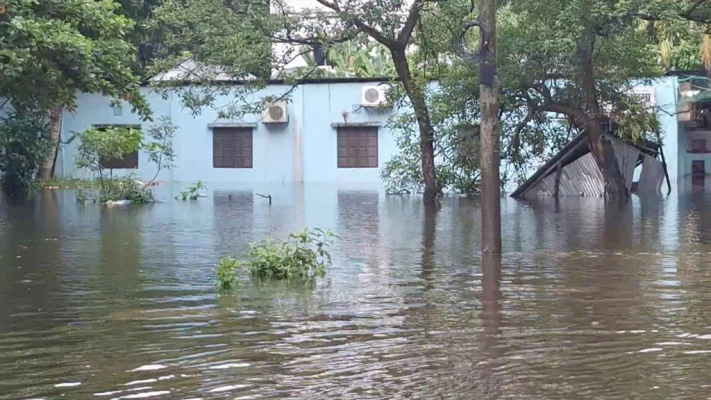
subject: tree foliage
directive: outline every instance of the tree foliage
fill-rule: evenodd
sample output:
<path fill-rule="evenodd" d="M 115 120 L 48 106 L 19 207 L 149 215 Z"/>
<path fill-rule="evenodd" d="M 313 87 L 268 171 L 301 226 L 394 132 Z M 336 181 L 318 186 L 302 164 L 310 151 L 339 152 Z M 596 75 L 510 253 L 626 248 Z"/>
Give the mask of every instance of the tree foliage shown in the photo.
<path fill-rule="evenodd" d="M 155 181 L 162 169 L 172 169 L 174 166 L 175 155 L 173 149 L 173 139 L 177 131 L 178 127 L 174 125 L 169 117 L 163 116 L 154 124 L 148 129 L 148 135 L 152 141 L 147 142 L 142 145 L 143 150 L 147 153 L 149 162 L 156 164 L 157 168 L 156 175 L 146 184 L 149 185 Z"/>
<path fill-rule="evenodd" d="M 133 128 L 112 128 L 111 127 L 102 129 L 96 128 L 90 128 L 78 134 L 79 144 L 75 159 L 75 163 L 78 168 L 85 168 L 98 174 L 102 183 L 102 187 L 104 187 L 103 176 L 104 164 L 109 161 L 123 158 L 127 155 L 140 150 L 143 139 L 143 135 L 141 131 Z"/>
<path fill-rule="evenodd" d="M 0 120 L 0 171 L 2 175 L 2 186 L 5 193 L 14 198 L 23 196 L 33 184 L 36 173 L 52 147 L 52 143 L 46 123 L 41 115 L 26 115 L 22 117 L 12 114 Z"/>
<path fill-rule="evenodd" d="M 327 63 L 333 71 L 323 70 L 314 71 L 311 76 L 342 77 L 362 77 L 391 78 L 396 75 L 392 59 L 387 48 L 376 42 L 367 39 L 362 41 L 352 40 L 334 44 L 325 50 Z M 314 68 L 317 64 L 312 53 L 314 48 L 306 45 L 302 52 L 308 69 Z"/>
<path fill-rule="evenodd" d="M 134 48 L 126 39 L 134 24 L 130 19 L 116 13 L 117 4 L 110 0 L 6 0 L 0 18 L 0 97 L 6 100 L 16 109 L 31 109 L 45 112 L 56 107 L 71 109 L 75 107 L 75 96 L 78 91 L 93 93 L 103 91 L 118 99 L 129 99 L 135 108 L 146 116 L 149 111 L 148 106 L 139 91 L 138 81 L 130 68 L 133 62 Z"/>
<path fill-rule="evenodd" d="M 503 164 L 502 185 L 523 180 L 538 166 L 577 134 L 595 127 L 602 133 L 605 126 L 614 126 L 616 135 L 629 140 L 636 140 L 657 132 L 659 128 L 654 110 L 646 110 L 643 103 L 632 92 L 633 86 L 663 75 L 658 37 L 647 31 L 647 21 L 639 15 L 654 11 L 635 2 L 586 0 L 522 1 L 504 2 L 498 11 L 497 45 L 500 88 L 501 147 L 500 152 Z M 442 189 L 459 192 L 478 191 L 478 169 L 468 169 L 463 161 L 476 160 L 478 138 L 476 134 L 480 120 L 478 98 L 479 65 L 461 60 L 452 53 L 452 38 L 456 37 L 463 22 L 478 19 L 471 2 L 453 0 L 424 9 L 412 41 L 417 47 L 410 55 L 413 64 L 418 65 L 417 80 L 422 84 L 429 78 L 438 78 L 439 86 L 428 95 L 435 130 L 437 173 Z M 406 184 L 418 188 L 422 182 L 415 169 L 417 153 L 406 129 L 399 129 L 401 152 L 385 169 L 384 176 L 391 189 Z M 658 27 L 674 26 L 692 38 L 693 31 L 682 31 L 679 27 L 679 10 L 672 14 L 659 15 Z M 464 38 L 468 47 L 475 48 L 480 40 L 476 33 Z M 462 158 L 460 152 L 447 151 L 453 147 L 470 153 L 469 158 Z M 452 182 L 471 182 L 468 186 Z"/>
<path fill-rule="evenodd" d="M 153 62 L 150 73 L 155 76 L 152 82 L 154 86 L 170 90 L 178 94 L 186 107 L 197 115 L 204 107 L 215 107 L 223 118 L 233 118 L 258 110 L 260 106 L 251 96 L 257 90 L 262 88 L 271 76 L 272 66 L 278 64 L 277 59 L 272 55 L 270 39 L 266 31 L 268 23 L 269 7 L 267 0 L 242 0 L 238 1 L 208 0 L 166 0 L 154 10 L 155 24 L 161 27 L 165 36 L 161 50 Z M 246 83 L 242 85 L 215 85 L 216 81 Z M 225 98 L 230 99 L 225 105 Z"/>

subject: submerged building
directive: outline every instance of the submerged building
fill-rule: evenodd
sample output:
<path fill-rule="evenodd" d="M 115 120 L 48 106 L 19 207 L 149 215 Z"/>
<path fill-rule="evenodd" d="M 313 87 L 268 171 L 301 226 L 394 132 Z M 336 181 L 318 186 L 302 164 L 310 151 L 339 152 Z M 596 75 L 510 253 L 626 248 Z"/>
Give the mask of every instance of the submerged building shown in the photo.
<path fill-rule="evenodd" d="M 214 107 L 203 109 L 197 116 L 185 108 L 178 93 L 169 91 L 164 95 L 145 88 L 145 94 L 153 111 L 153 121 L 165 117 L 178 127 L 172 146 L 176 155 L 174 168 L 160 172 L 158 181 L 190 182 L 198 180 L 228 184 L 276 183 L 301 182 L 381 184 L 380 172 L 384 164 L 397 150 L 395 141 L 386 124 L 395 111 L 385 106 L 385 82 L 381 80 L 351 78 L 306 81 L 294 87 L 276 81 L 254 95 L 254 99 L 270 96 L 280 96 L 290 90 L 289 100 L 273 103 L 262 113 L 245 115 L 237 120 L 223 120 L 218 111 L 235 100 L 229 95 L 220 97 Z M 110 98 L 99 94 L 80 94 L 76 111 L 63 114 L 62 135 L 65 141 L 75 133 L 94 126 L 129 126 L 146 131 L 153 123 L 144 122 L 125 105 L 121 107 L 112 106 Z M 76 168 L 74 164 L 77 146 L 75 141 L 61 148 L 55 169 L 55 176 L 70 178 L 92 178 L 91 171 Z M 156 173 L 156 166 L 148 161 L 148 153 L 140 152 L 114 164 L 114 173 L 134 173 L 138 178 L 149 179 Z"/>
<path fill-rule="evenodd" d="M 229 95 L 218 98 L 214 107 L 204 109 L 197 116 L 185 108 L 178 92 L 157 93 L 147 87 L 143 89 L 153 111 L 154 120 L 165 116 L 178 128 L 173 145 L 176 156 L 174 169 L 161 171 L 158 180 L 180 182 L 201 181 L 246 185 L 289 182 L 383 185 L 380 177 L 383 166 L 398 152 L 395 136 L 386 125 L 392 115 L 412 112 L 409 107 L 392 108 L 384 106 L 387 81 L 380 79 L 342 78 L 303 81 L 294 87 L 275 80 L 252 97 L 279 96 L 290 90 L 289 100 L 274 104 L 262 113 L 245 115 L 237 120 L 219 119 L 219 110 L 234 100 Z M 674 75 L 655 80 L 651 85 L 638 86 L 658 115 L 662 132 L 661 146 L 644 149 L 631 146 L 638 153 L 635 159 L 629 144 L 619 145 L 631 153 L 623 167 L 637 169 L 630 182 L 639 182 L 641 171 L 656 169 L 653 186 L 657 187 L 659 164 L 663 153 L 671 188 L 683 189 L 695 183 L 702 184 L 711 171 L 711 85 L 706 77 Z M 575 138 L 561 155 L 550 154 L 547 159 L 531 161 L 540 169 L 517 193 L 548 195 L 555 193 L 555 171 L 561 165 L 558 193 L 597 195 L 599 189 L 582 190 L 573 169 L 580 168 L 579 173 L 594 176 L 594 170 L 589 170 L 581 138 Z M 62 137 L 65 141 L 75 133 L 94 126 L 134 126 L 146 131 L 152 123 L 143 121 L 127 107 L 113 106 L 111 98 L 98 94 L 79 94 L 76 111 L 63 113 Z M 56 177 L 92 178 L 90 171 L 77 169 L 74 164 L 77 142 L 61 147 L 55 170 Z M 148 162 L 148 155 L 140 152 L 116 164 L 114 173 L 133 173 L 140 178 L 151 179 L 156 172 L 156 166 Z M 644 183 L 637 190 L 647 190 L 646 173 Z"/>

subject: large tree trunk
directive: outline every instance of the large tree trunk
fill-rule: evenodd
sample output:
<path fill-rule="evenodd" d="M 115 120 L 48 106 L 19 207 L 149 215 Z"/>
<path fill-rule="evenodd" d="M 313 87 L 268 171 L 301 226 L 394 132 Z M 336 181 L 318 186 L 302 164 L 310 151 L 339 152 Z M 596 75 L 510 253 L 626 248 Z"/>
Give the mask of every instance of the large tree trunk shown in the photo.
<path fill-rule="evenodd" d="M 596 34 L 593 22 L 588 22 L 580 50 L 582 77 L 582 87 L 588 115 L 585 127 L 588 137 L 590 149 L 604 180 L 605 197 L 610 198 L 625 197 L 629 195 L 629 188 L 625 187 L 612 145 L 603 137 L 602 116 L 599 104 L 595 79 L 593 59 Z M 590 0 L 585 0 L 583 4 L 583 11 L 585 15 L 591 15 L 591 7 Z"/>
<path fill-rule="evenodd" d="M 588 139 L 591 152 L 602 175 L 604 180 L 604 189 L 606 198 L 624 198 L 629 196 L 630 188 L 626 187 L 617 160 L 612 144 L 601 133 L 589 134 Z M 598 121 L 591 121 L 587 129 L 588 133 L 593 131 L 593 124 L 600 133 L 602 128 Z"/>
<path fill-rule="evenodd" d="M 478 0 L 478 6 L 480 22 L 486 31 L 488 39 L 487 48 L 481 60 L 480 75 L 480 97 L 481 117 L 480 140 L 480 153 L 482 221 L 482 251 L 486 254 L 500 254 L 502 249 L 500 204 L 501 200 L 500 189 L 500 143 L 498 127 L 498 84 L 496 74 L 496 7 L 495 0 Z"/>
<path fill-rule="evenodd" d="M 51 109 L 50 114 L 50 131 L 52 143 L 52 149 L 45 160 L 43 165 L 38 172 L 38 180 L 48 180 L 53 178 L 57 155 L 61 137 L 62 107 Z"/>
<path fill-rule="evenodd" d="M 398 76 L 402 83 L 414 110 L 420 133 L 421 166 L 422 170 L 425 189 L 424 190 L 424 199 L 425 203 L 434 203 L 439 192 L 436 180 L 434 156 L 434 133 L 425 99 L 424 92 L 412 82 L 412 78 L 404 49 L 402 50 L 391 50 L 393 60 Z"/>

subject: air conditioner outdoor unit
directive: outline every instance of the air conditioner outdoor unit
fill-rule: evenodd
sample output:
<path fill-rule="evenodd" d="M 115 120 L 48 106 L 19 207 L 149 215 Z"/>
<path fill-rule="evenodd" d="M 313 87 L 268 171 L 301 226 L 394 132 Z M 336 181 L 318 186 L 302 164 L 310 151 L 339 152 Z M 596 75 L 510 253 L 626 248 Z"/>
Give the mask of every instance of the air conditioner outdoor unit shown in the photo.
<path fill-rule="evenodd" d="M 387 106 L 387 87 L 383 86 L 366 86 L 362 88 L 362 96 L 361 105 L 365 107 L 383 107 Z"/>
<path fill-rule="evenodd" d="M 288 121 L 287 105 L 286 101 L 281 100 L 271 103 L 267 103 L 264 108 L 262 116 L 264 124 L 270 124 L 287 123 Z"/>

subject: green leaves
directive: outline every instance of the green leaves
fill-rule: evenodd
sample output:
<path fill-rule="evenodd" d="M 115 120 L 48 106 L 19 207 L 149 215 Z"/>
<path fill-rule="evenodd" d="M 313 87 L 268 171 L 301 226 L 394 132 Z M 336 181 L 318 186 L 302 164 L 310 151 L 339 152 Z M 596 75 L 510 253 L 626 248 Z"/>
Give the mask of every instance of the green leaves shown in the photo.
<path fill-rule="evenodd" d="M 201 192 L 208 189 L 207 188 L 202 181 L 198 181 L 186 189 L 188 190 L 181 191 L 179 195 L 175 199 L 180 199 L 184 201 L 193 200 L 197 200 L 201 196 Z"/>
<path fill-rule="evenodd" d="M 53 145 L 49 132 L 49 127 L 42 116 L 34 115 L 27 115 L 21 118 L 12 114 L 10 116 L 0 119 L 0 168 L 3 190 L 11 197 L 22 197 L 33 184 L 36 174 Z"/>
<path fill-rule="evenodd" d="M 327 230 L 318 229 L 306 230 L 290 234 L 287 241 L 280 242 L 267 238 L 258 243 L 250 243 L 246 261 L 239 261 L 230 257 L 221 259 L 218 265 L 217 276 L 218 285 L 223 289 L 228 289 L 236 287 L 240 272 L 244 273 L 258 280 L 265 279 L 288 280 L 309 280 L 325 276 L 327 268 L 332 264 L 331 256 L 327 249 L 338 236 Z"/>
<path fill-rule="evenodd" d="M 102 169 L 101 163 L 110 160 L 120 159 L 127 155 L 140 149 L 143 138 L 143 134 L 140 130 L 129 128 L 114 128 L 110 127 L 105 129 L 93 128 L 87 129 L 78 135 L 80 142 L 75 160 L 76 167 L 85 168 L 98 172 Z"/>
<path fill-rule="evenodd" d="M 125 37 L 133 29 L 133 21 L 117 13 L 117 4 L 110 0 L 5 0 L 5 14 L 0 16 L 0 95 L 10 100 L 10 104 L 17 110 L 28 109 L 44 112 L 56 107 L 72 109 L 76 106 L 75 97 L 77 91 L 95 93 L 104 90 L 116 98 L 131 97 L 132 107 L 145 118 L 150 118 L 150 110 L 139 90 L 138 80 L 131 71 L 135 50 Z"/>

